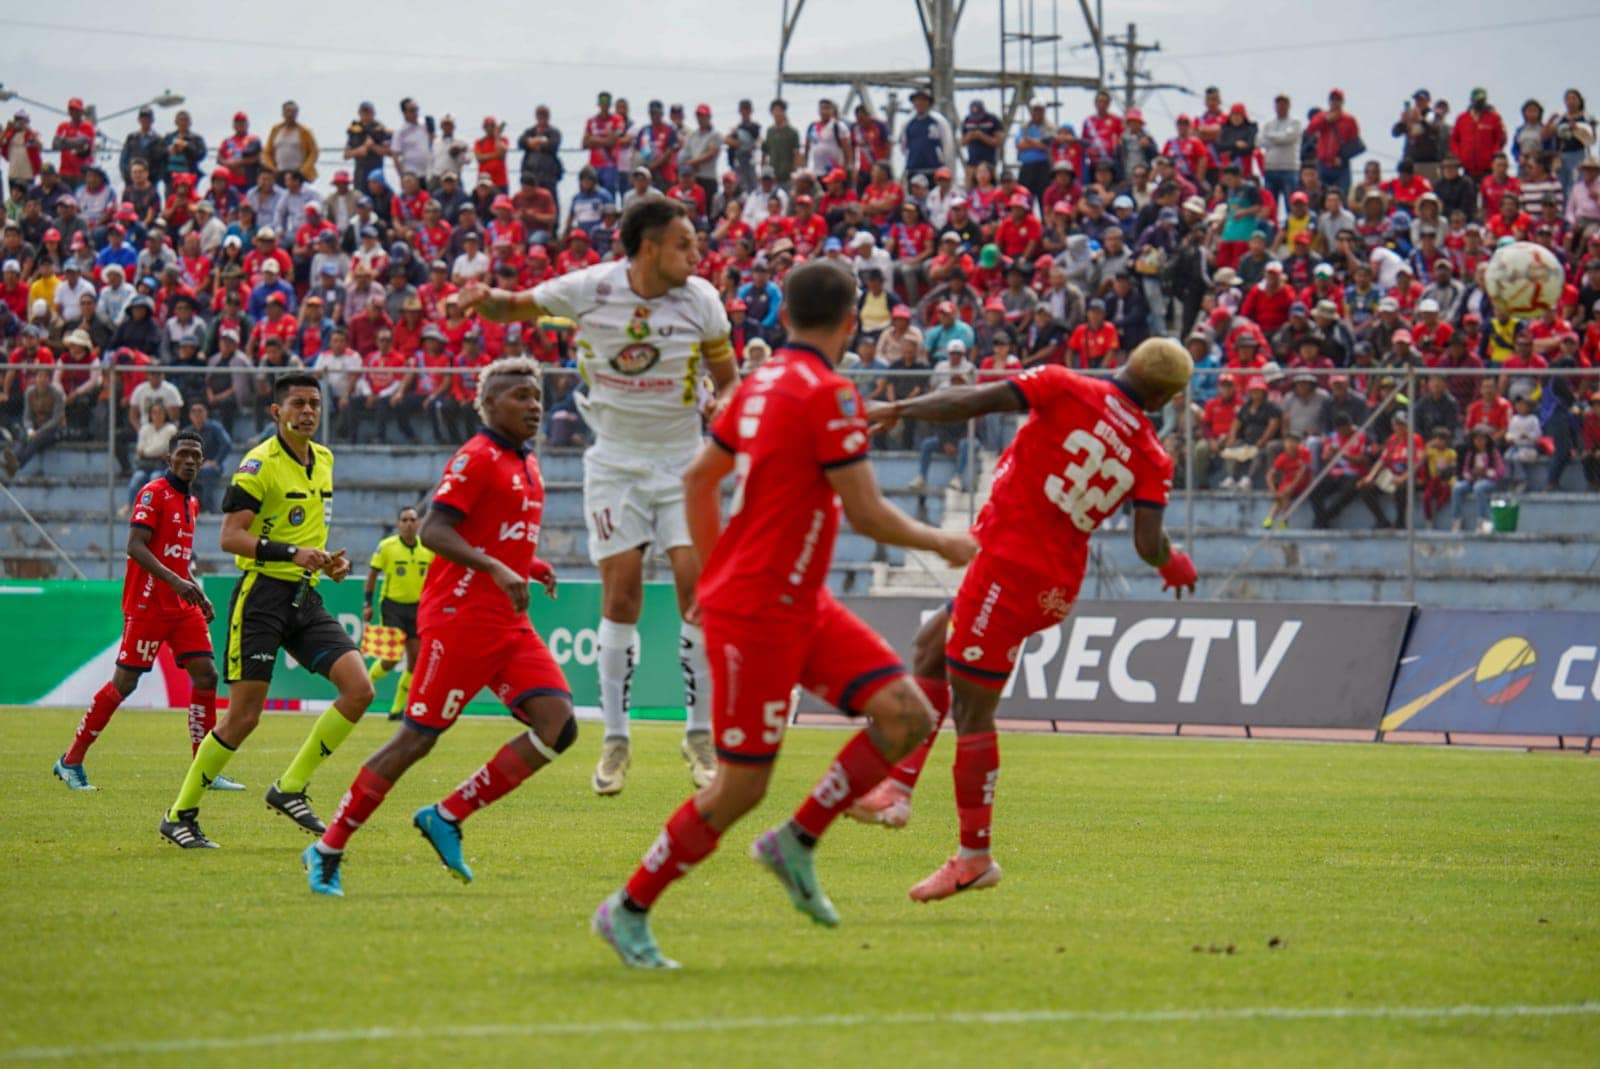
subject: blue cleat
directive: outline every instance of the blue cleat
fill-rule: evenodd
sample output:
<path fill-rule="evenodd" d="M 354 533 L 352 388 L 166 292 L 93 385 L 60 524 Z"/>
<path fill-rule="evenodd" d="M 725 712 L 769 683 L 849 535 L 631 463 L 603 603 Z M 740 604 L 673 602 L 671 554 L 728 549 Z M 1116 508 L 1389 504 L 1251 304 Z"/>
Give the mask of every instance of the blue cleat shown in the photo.
<path fill-rule="evenodd" d="M 827 895 L 821 890 L 815 874 L 813 852 L 802 843 L 786 824 L 761 835 L 751 845 L 751 857 L 776 877 L 788 893 L 795 908 L 809 916 L 818 924 L 834 928 L 841 922 L 839 916 Z"/>
<path fill-rule="evenodd" d="M 458 824 L 445 818 L 434 805 L 427 805 L 413 815 L 413 824 L 435 850 L 442 864 L 464 883 L 470 883 L 473 878 L 472 872 L 465 862 L 462 847 L 462 835 Z"/>
<path fill-rule="evenodd" d="M 219 773 L 210 783 L 207 789 L 213 791 L 220 791 L 231 792 L 242 791 L 246 789 L 243 784 Z"/>
<path fill-rule="evenodd" d="M 619 890 L 608 897 L 601 903 L 591 918 L 591 930 L 611 947 L 627 967 L 645 969 L 677 969 L 681 967 L 679 963 L 663 956 L 650 930 L 647 914 L 633 911 L 624 906 L 624 892 Z"/>
<path fill-rule="evenodd" d="M 328 853 L 320 850 L 317 843 L 313 843 L 304 850 L 301 856 L 303 865 L 307 873 L 310 890 L 316 894 L 337 897 L 343 897 L 341 884 L 340 867 L 342 860 L 342 853 Z"/>
<path fill-rule="evenodd" d="M 95 791 L 99 789 L 89 783 L 83 765 L 67 765 L 62 758 L 58 758 L 53 767 L 53 775 L 62 781 L 70 789 L 76 791 Z"/>

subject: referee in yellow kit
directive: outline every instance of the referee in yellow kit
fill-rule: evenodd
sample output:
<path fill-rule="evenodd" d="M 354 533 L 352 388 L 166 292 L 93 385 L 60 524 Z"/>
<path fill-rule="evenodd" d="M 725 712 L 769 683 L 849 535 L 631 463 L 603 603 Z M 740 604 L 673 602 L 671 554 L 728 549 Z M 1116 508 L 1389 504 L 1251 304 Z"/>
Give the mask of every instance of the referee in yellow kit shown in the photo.
<path fill-rule="evenodd" d="M 225 664 L 230 706 L 200 745 L 175 802 L 160 821 L 164 839 L 186 849 L 218 846 L 201 832 L 197 819 L 200 798 L 259 722 L 280 648 L 306 668 L 329 679 L 339 691 L 333 705 L 319 717 L 291 763 L 266 794 L 266 804 L 309 833 L 320 835 L 326 828 L 310 807 L 306 791 L 312 773 L 346 738 L 372 701 L 373 689 L 357 646 L 324 605 L 315 587 L 322 575 L 340 582 L 351 570 L 343 549 L 329 553 L 326 546 L 333 494 L 333 453 L 312 440 L 320 424 L 322 397 L 319 381 L 305 372 L 277 376 L 270 411 L 278 433 L 247 452 L 233 476 L 224 501 L 220 548 L 233 554 L 242 575 L 230 602 Z"/>
<path fill-rule="evenodd" d="M 396 533 L 380 540 L 370 560 L 364 589 L 362 618 L 370 626 L 374 615 L 373 603 L 380 574 L 383 582 L 379 605 L 381 625 L 403 632 L 406 667 L 398 680 L 388 719 L 398 721 L 404 712 L 419 651 L 417 612 L 424 580 L 435 553 L 420 542 L 418 534 L 420 516 L 416 507 L 405 506 L 398 512 Z M 375 659 L 367 674 L 374 684 L 393 671 L 399 661 Z"/>

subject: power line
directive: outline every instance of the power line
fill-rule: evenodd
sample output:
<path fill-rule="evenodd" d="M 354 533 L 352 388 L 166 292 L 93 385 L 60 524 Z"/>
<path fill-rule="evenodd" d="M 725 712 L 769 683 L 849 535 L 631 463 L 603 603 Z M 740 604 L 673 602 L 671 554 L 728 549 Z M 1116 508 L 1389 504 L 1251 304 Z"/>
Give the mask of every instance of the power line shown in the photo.
<path fill-rule="evenodd" d="M 293 42 L 170 33 L 142 30 L 118 29 L 27 20 L 9 20 L 6 28 L 70 33 L 77 37 L 88 34 L 176 43 L 328 54 L 346 57 L 361 56 L 389 59 L 442 60 L 468 63 L 619 70 L 624 71 L 653 70 L 747 77 L 767 77 L 771 72 L 767 69 L 727 67 L 720 62 L 699 61 L 679 63 L 556 59 L 528 56 L 498 56 L 479 53 L 429 52 L 320 43 L 314 40 Z"/>
<path fill-rule="evenodd" d="M 1559 17 L 1514 21 L 1465 27 L 1387 33 L 1376 35 L 1317 41 L 1318 47 L 1383 43 L 1420 38 L 1433 39 L 1509 29 L 1533 28 L 1550 25 L 1570 25 L 1575 22 L 1600 19 L 1600 12 L 1580 13 Z M 1221 50 L 1166 55 L 1166 59 L 1186 59 L 1215 58 L 1272 53 L 1303 46 L 1304 41 Z"/>

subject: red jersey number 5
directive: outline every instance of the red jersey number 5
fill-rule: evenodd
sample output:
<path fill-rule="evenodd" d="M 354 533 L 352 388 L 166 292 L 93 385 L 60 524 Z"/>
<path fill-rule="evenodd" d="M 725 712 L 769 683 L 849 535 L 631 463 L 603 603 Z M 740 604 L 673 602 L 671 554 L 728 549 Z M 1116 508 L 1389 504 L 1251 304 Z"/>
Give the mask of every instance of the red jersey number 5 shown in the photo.
<path fill-rule="evenodd" d="M 1062 475 L 1049 475 L 1044 484 L 1046 496 L 1066 514 L 1077 528 L 1086 533 L 1093 532 L 1101 520 L 1119 505 L 1134 483 L 1133 473 L 1116 458 L 1107 456 L 1106 442 L 1087 431 L 1080 429 L 1072 432 L 1062 446 L 1073 457 Z M 1093 485 L 1092 480 L 1098 476 L 1106 485 Z"/>

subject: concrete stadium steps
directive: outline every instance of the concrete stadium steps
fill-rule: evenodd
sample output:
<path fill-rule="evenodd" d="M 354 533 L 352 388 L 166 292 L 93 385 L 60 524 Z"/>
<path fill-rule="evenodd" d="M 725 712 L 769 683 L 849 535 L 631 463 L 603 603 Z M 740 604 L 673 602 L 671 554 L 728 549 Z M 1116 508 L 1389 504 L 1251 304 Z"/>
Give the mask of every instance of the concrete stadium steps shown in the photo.
<path fill-rule="evenodd" d="M 1600 540 L 1600 494 L 1581 492 L 1539 492 L 1520 496 L 1519 530 L 1561 534 L 1587 535 Z M 1194 494 L 1194 523 L 1196 528 L 1243 531 L 1258 530 L 1270 507 L 1270 497 L 1263 492 L 1237 492 L 1205 491 Z M 1373 528 L 1374 518 L 1358 499 L 1340 513 L 1333 525 L 1334 530 L 1367 531 Z M 1181 531 L 1185 528 L 1187 511 L 1185 491 L 1179 490 L 1172 495 L 1166 514 L 1169 530 Z M 1308 502 L 1290 517 L 1290 529 L 1312 530 L 1313 514 Z M 1434 518 L 1433 529 L 1445 532 L 1451 524 L 1447 513 Z"/>

